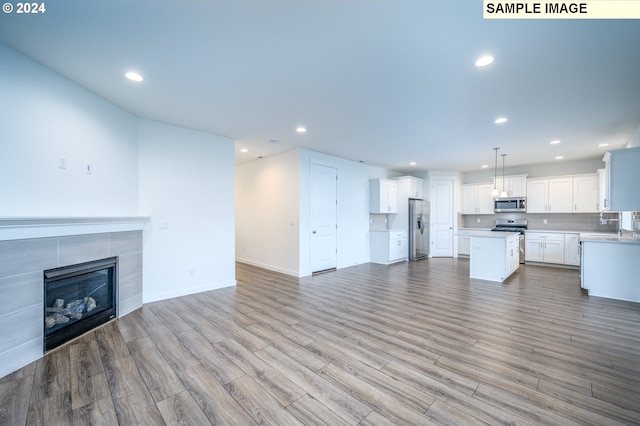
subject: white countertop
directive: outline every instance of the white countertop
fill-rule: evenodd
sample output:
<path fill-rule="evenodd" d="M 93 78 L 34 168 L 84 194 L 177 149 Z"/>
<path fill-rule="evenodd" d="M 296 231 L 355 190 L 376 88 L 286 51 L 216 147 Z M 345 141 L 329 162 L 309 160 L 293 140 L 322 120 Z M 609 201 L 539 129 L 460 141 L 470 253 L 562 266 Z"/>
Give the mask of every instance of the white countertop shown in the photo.
<path fill-rule="evenodd" d="M 616 233 L 580 233 L 580 242 L 592 242 L 632 244 L 640 244 L 640 239 L 634 239 L 629 235 L 618 236 Z"/>
<path fill-rule="evenodd" d="M 499 238 L 507 238 L 514 235 L 521 235 L 517 232 L 496 232 L 488 230 L 475 230 L 467 229 L 463 230 L 459 229 L 457 235 L 462 236 L 476 237 Z"/>
<path fill-rule="evenodd" d="M 582 232 L 580 231 L 573 231 L 555 230 L 535 229 L 528 229 L 524 231 L 526 232 L 524 233 L 551 233 L 572 234 L 579 234 Z M 597 234 L 597 232 L 593 231 L 595 232 L 589 232 L 589 234 Z"/>

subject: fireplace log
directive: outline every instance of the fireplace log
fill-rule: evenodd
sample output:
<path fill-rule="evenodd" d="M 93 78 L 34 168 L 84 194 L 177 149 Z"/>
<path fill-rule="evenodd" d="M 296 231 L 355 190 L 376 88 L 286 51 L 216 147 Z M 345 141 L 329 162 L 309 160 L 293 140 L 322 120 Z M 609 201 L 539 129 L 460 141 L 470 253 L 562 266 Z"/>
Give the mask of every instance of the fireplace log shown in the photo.
<path fill-rule="evenodd" d="M 47 327 L 47 328 L 51 328 L 59 324 L 66 323 L 70 321 L 70 318 L 60 313 L 54 313 L 54 314 L 46 317 L 45 319 L 45 323 Z"/>
<path fill-rule="evenodd" d="M 93 310 L 97 305 L 95 299 L 89 296 L 90 297 L 85 297 L 84 300 L 83 300 L 86 307 L 87 312 L 89 312 Z"/>

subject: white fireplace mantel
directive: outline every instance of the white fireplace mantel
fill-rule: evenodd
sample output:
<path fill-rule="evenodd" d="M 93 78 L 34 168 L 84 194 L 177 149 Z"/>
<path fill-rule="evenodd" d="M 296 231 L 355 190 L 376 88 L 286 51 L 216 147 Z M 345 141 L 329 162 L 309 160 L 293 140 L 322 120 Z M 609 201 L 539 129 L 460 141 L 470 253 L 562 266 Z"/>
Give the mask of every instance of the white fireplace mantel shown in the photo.
<path fill-rule="evenodd" d="M 130 216 L 128 217 L 0 217 L 0 241 L 50 237 L 78 235 L 98 233 L 116 232 L 142 230 L 145 223 L 151 219 L 147 216 Z"/>

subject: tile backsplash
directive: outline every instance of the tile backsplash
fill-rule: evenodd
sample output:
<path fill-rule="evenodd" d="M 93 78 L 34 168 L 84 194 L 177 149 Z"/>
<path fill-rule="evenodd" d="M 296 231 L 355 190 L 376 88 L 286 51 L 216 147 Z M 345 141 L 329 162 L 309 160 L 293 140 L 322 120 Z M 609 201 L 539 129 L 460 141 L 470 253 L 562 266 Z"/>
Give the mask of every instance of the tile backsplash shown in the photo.
<path fill-rule="evenodd" d="M 618 229 L 618 222 L 613 222 L 605 224 L 600 224 L 600 213 L 537 214 L 515 213 L 497 213 L 499 214 L 479 215 L 459 215 L 459 227 L 470 228 L 491 228 L 495 226 L 495 220 L 512 218 L 519 219 L 528 219 L 528 230 L 570 231 L 593 232 L 608 232 L 615 233 Z M 604 217 L 613 218 L 617 218 L 617 214 L 613 213 L 607 213 Z M 543 223 L 546 218 L 547 224 Z"/>

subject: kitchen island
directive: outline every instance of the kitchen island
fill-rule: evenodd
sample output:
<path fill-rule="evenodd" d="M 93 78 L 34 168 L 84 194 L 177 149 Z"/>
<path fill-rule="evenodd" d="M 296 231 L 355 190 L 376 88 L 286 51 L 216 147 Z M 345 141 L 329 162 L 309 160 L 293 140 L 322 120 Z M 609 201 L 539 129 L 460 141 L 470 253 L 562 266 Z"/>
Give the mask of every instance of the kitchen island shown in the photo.
<path fill-rule="evenodd" d="M 581 244 L 581 287 L 586 290 L 590 296 L 596 296 L 640 303 L 640 240 L 627 237 L 619 237 L 615 235 L 607 235 L 581 234 L 580 240 Z"/>
<path fill-rule="evenodd" d="M 458 235 L 470 238 L 470 277 L 489 281 L 502 282 L 519 268 L 519 242 L 520 234 L 516 232 L 501 232 L 464 230 L 459 232 Z"/>

